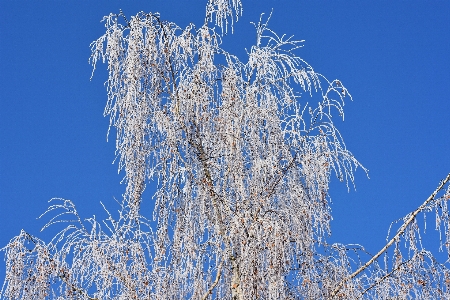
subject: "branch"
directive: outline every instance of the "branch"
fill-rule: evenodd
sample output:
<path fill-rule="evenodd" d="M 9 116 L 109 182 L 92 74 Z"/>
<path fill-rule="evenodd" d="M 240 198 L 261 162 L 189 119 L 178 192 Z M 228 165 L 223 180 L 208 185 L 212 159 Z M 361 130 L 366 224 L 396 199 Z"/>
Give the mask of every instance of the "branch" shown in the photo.
<path fill-rule="evenodd" d="M 405 222 L 398 231 L 396 235 L 374 256 L 365 264 L 353 273 L 343 280 L 340 283 L 334 290 L 331 295 L 331 298 L 334 298 L 347 281 L 351 280 L 368 267 L 380 257 L 405 231 L 409 224 L 414 220 L 418 213 L 419 213 L 432 201 L 436 195 L 444 186 L 450 179 L 450 172 L 445 179 L 441 181 L 439 185 L 435 191 L 426 199 L 424 203 L 411 213 L 409 218 Z"/>
<path fill-rule="evenodd" d="M 119 9 L 119 16 L 122 16 L 127 24 L 128 28 L 131 28 L 131 24 L 130 23 L 121 9 Z"/>
<path fill-rule="evenodd" d="M 63 275 L 59 275 L 59 278 L 65 283 L 66 283 L 73 292 L 79 292 L 77 293 L 82 294 L 87 298 L 85 299 L 92 300 L 99 300 L 98 298 L 94 298 L 90 297 L 86 291 L 82 289 L 77 287 L 68 281 L 64 273 Z"/>
<path fill-rule="evenodd" d="M 391 276 L 394 272 L 398 271 L 403 265 L 411 261 L 411 259 L 410 259 L 401 263 L 395 268 L 390 272 L 383 276 L 377 281 L 370 286 L 362 292 L 362 294 L 357 299 L 357 300 L 362 298 L 362 296 L 368 292 L 371 289 L 376 286 L 387 278 Z"/>
<path fill-rule="evenodd" d="M 266 199 L 269 199 L 274 193 L 278 185 L 281 181 L 286 175 L 290 169 L 294 166 L 298 155 L 298 151 L 297 150 L 294 156 L 289 164 L 286 168 L 282 170 L 281 174 L 272 185 L 272 186 L 267 189 L 268 193 L 269 192 L 266 196 Z"/>
<path fill-rule="evenodd" d="M 219 282 L 221 275 L 221 273 L 224 261 L 222 260 L 218 267 L 216 278 L 214 282 L 213 282 L 211 286 L 208 290 L 204 295 L 202 298 L 202 300 L 206 300 L 212 292 L 213 290 Z"/>

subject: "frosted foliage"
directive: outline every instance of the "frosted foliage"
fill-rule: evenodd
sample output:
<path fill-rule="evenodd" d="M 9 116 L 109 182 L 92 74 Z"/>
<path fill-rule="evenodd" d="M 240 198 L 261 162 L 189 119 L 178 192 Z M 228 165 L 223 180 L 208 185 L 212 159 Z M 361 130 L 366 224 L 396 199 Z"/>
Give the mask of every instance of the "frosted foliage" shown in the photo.
<path fill-rule="evenodd" d="M 243 11 L 242 4 L 240 0 L 208 0 L 206 8 L 206 22 L 215 20 L 215 24 L 221 28 L 222 30 L 226 32 L 228 28 L 228 22 L 231 22 L 231 29 L 233 29 L 234 19 L 238 20 L 239 16 L 241 16 Z"/>
<path fill-rule="evenodd" d="M 256 24 L 256 45 L 249 49 L 244 62 L 221 48 L 221 36 L 206 25 L 197 28 L 192 24 L 183 29 L 172 23 L 161 20 L 158 14 L 139 13 L 128 21 L 121 15 L 109 15 L 103 19 L 107 32 L 92 44 L 91 63 L 95 66 L 99 60 L 107 63 L 109 74 L 106 84 L 108 97 L 105 112 L 116 135 L 116 152 L 119 170 L 123 170 L 126 189 L 117 214 L 108 213 L 108 219 L 98 222 L 95 217 L 82 221 L 71 200 L 54 199 L 44 216 L 51 218 L 46 227 L 69 222 L 48 244 L 23 232 L 5 247 L 7 273 L 1 296 L 5 299 L 327 299 L 383 299 L 400 298 L 431 299 L 448 298 L 449 271 L 421 246 L 419 225 L 415 218 L 418 212 L 436 210 L 436 229 L 442 230 L 442 244 L 448 252 L 450 241 L 447 201 L 450 197 L 449 188 L 441 197 L 436 195 L 448 182 L 450 175 L 417 212 L 407 215 L 388 246 L 364 265 L 369 257 L 361 246 L 327 244 L 331 218 L 329 184 L 332 174 L 348 185 L 353 185 L 355 169 L 362 166 L 347 149 L 333 122 L 332 114 L 343 118 L 344 100 L 352 98 L 339 80 L 329 81 L 296 55 L 302 42 L 276 35 L 263 20 Z M 210 0 L 207 9 L 209 18 L 216 14 L 216 23 L 222 28 L 228 17 L 241 10 L 240 1 Z M 153 218 L 149 220 L 144 217 L 140 207 L 143 200 L 154 202 Z M 156 181 L 157 187 L 152 199 L 142 199 L 146 183 Z M 387 251 L 391 244 L 395 249 Z"/>
<path fill-rule="evenodd" d="M 329 82 L 293 53 L 299 42 L 276 36 L 262 22 L 257 25 L 257 44 L 249 52 L 248 62 L 244 63 L 220 48 L 220 40 L 213 30 L 203 27 L 196 31 L 192 25 L 183 30 L 171 23 L 161 22 L 157 15 L 140 14 L 129 22 L 129 28 L 120 26 L 113 15 L 106 18 L 107 34 L 93 44 L 93 62 L 101 58 L 107 60 L 110 73 L 108 84 L 109 99 L 106 112 L 111 118 L 111 124 L 117 128 L 117 149 L 121 167 L 125 168 L 127 187 L 126 200 L 132 211 L 137 213 L 145 177 L 158 180 L 159 187 L 155 195 L 154 219 L 159 223 L 156 234 L 154 275 L 157 280 L 155 290 L 169 298 L 178 296 L 198 298 L 202 295 L 223 261 L 223 270 L 216 290 L 219 297 L 230 295 L 230 286 L 245 298 L 260 297 L 279 298 L 285 295 L 285 276 L 298 255 L 313 249 L 329 231 L 330 211 L 327 200 L 330 173 L 334 170 L 339 177 L 353 181 L 353 168 L 360 165 L 347 150 L 331 120 L 332 109 L 341 115 L 345 88 L 339 82 Z M 301 102 L 301 91 L 305 94 L 319 93 L 321 99 L 315 108 Z M 170 266 L 171 272 L 163 276 L 157 272 L 157 266 Z M 226 64 L 220 67 L 213 62 L 218 54 Z"/>

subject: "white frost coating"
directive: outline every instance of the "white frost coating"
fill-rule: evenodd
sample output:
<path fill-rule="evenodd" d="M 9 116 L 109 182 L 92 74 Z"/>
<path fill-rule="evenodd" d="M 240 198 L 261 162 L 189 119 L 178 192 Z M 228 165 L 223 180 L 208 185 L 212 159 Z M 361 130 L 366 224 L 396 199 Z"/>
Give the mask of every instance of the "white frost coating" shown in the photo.
<path fill-rule="evenodd" d="M 152 269 L 155 279 L 155 290 L 163 297 L 199 297 L 213 280 L 218 265 L 224 259 L 226 267 L 216 288 L 218 297 L 227 297 L 230 285 L 236 298 L 248 299 L 258 296 L 280 299 L 286 296 L 285 277 L 294 262 L 302 253 L 311 252 L 329 231 L 330 212 L 327 200 L 329 177 L 332 169 L 341 179 L 353 181 L 353 169 L 360 165 L 346 149 L 331 119 L 332 109 L 342 116 L 344 86 L 329 82 L 293 53 L 300 42 L 275 36 L 262 21 L 257 26 L 257 45 L 251 48 L 246 64 L 220 48 L 220 41 L 215 32 L 204 26 L 196 31 L 190 26 L 183 30 L 172 23 L 162 22 L 154 15 L 140 14 L 129 22 L 130 28 L 119 27 L 114 16 L 107 17 L 108 33 L 94 44 L 93 60 L 103 57 L 107 60 L 109 69 L 107 114 L 111 115 L 111 124 L 117 128 L 117 154 L 126 175 L 127 190 L 125 198 L 131 210 L 138 214 L 145 177 L 158 179 L 159 188 L 154 197 L 156 207 L 153 215 L 158 224 L 155 255 L 158 259 Z M 300 101 L 301 91 L 311 94 L 318 93 L 323 97 L 316 107 L 310 107 L 310 113 L 304 113 L 308 103 Z M 218 54 L 224 58 L 227 65 L 220 67 L 213 63 Z M 170 266 L 171 273 L 161 266 Z"/>
<path fill-rule="evenodd" d="M 233 31 L 234 18 L 237 22 L 243 11 L 241 0 L 208 0 L 206 8 L 206 18 L 205 22 L 211 22 L 215 19 L 215 24 L 221 28 L 223 32 L 227 33 L 228 26 L 228 22 L 231 21 L 231 28 Z"/>
<path fill-rule="evenodd" d="M 406 253 L 397 240 L 392 258 L 386 257 L 386 265 L 380 267 L 377 260 L 358 276 L 348 278 L 353 271 L 364 264 L 364 250 L 361 246 L 327 245 L 326 240 L 330 233 L 329 181 L 332 173 L 347 183 L 353 183 L 355 170 L 360 164 L 347 149 L 332 119 L 332 113 L 343 117 L 344 99 L 352 97 L 339 80 L 329 81 L 295 54 L 302 42 L 274 34 L 262 20 L 256 25 L 256 45 L 249 50 L 247 60 L 243 61 L 220 48 L 220 36 L 206 26 L 197 29 L 191 24 L 183 30 L 173 23 L 161 21 L 159 15 L 140 13 L 129 20 L 122 21 L 122 16 L 112 14 L 104 18 L 106 33 L 92 44 L 92 65 L 101 60 L 107 63 L 109 74 L 107 84 L 108 99 L 105 110 L 116 133 L 116 152 L 120 170 L 124 170 L 126 188 L 117 218 L 108 212 L 109 218 L 101 223 L 94 217 L 83 223 L 71 200 L 55 199 L 45 214 L 57 213 L 45 227 L 62 222 L 72 222 L 47 244 L 23 232 L 5 247 L 7 272 L 1 296 L 7 299 L 327 299 L 333 294 L 337 299 L 386 299 L 394 297 L 425 299 L 448 298 L 448 270 L 421 247 L 417 222 L 410 223 L 401 237 L 408 245 Z M 216 12 L 216 23 L 222 28 L 228 17 L 241 10 L 241 1 L 210 0 L 208 8 L 208 19 Z M 436 227 L 445 231 L 445 247 L 449 249 L 449 220 L 446 202 L 450 197 L 448 188 L 446 193 L 428 204 L 424 209 L 437 211 Z M 152 199 L 141 199 L 148 180 L 157 180 L 158 187 Z M 153 222 L 146 219 L 140 209 L 142 201 L 154 201 Z"/>

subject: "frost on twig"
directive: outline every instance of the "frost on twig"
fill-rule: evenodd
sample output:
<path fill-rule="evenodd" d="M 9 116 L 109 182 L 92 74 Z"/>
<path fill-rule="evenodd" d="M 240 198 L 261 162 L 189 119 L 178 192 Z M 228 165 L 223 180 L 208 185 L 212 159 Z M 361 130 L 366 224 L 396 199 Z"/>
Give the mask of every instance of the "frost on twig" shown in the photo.
<path fill-rule="evenodd" d="M 242 14 L 243 9 L 242 4 L 240 0 L 208 0 L 206 8 L 206 14 L 205 23 L 215 21 L 215 24 L 220 27 L 223 33 L 226 33 L 228 29 L 228 22 L 232 22 L 230 26 L 233 32 L 234 20 L 238 21 L 239 18 Z"/>

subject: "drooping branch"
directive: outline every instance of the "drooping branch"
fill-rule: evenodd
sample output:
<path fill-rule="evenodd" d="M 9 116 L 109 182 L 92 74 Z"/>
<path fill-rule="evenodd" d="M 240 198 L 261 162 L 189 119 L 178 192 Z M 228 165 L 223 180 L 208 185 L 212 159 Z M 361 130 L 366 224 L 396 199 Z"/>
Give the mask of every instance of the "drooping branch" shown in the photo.
<path fill-rule="evenodd" d="M 360 297 L 357 300 L 361 299 L 363 296 L 365 294 L 370 290 L 381 283 L 383 281 L 393 275 L 393 273 L 394 273 L 399 270 L 406 264 L 412 260 L 410 259 L 405 261 L 404 261 L 401 263 L 395 268 L 391 270 L 392 271 L 388 273 L 379 279 L 374 283 L 367 288 L 362 292 Z"/>

